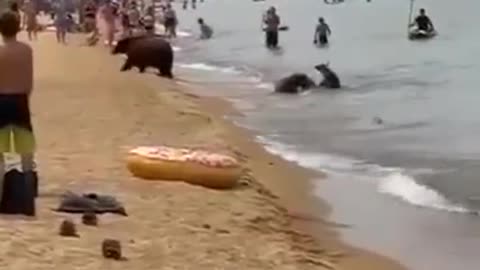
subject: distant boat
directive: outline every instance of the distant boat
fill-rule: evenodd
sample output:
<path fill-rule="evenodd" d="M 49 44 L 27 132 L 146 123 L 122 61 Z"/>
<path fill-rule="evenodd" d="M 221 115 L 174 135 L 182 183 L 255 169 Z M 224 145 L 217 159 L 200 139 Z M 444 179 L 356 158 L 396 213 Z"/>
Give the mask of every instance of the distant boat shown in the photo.
<path fill-rule="evenodd" d="M 409 32 L 408 37 L 411 40 L 423 40 L 430 39 L 436 36 L 437 34 L 438 33 L 434 30 L 432 31 L 428 31 L 415 29 Z"/>

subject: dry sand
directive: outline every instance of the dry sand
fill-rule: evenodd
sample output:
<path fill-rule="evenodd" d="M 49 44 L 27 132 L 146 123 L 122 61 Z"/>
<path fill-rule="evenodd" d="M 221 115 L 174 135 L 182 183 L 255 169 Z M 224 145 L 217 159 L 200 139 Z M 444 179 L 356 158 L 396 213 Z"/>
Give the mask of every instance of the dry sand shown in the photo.
<path fill-rule="evenodd" d="M 312 220 L 307 214 L 308 201 L 305 197 L 308 182 L 304 180 L 310 173 L 267 153 L 250 140 L 250 135 L 226 122 L 219 116 L 227 107 L 220 101 L 185 94 L 179 86 L 150 74 L 139 74 L 135 71 L 124 73 L 118 72 L 123 58 L 111 56 L 105 48 L 82 47 L 83 39 L 72 40 L 69 46 L 57 45 L 51 33 L 42 33 L 39 41 L 32 43 L 35 51 L 35 87 L 32 101 L 33 119 L 39 147 L 37 155 L 40 175 L 40 197 L 37 201 L 37 219 L 0 218 L 0 268 L 5 269 L 196 269 L 277 269 L 399 269 L 397 265 L 383 258 L 346 247 L 339 243 L 329 223 L 320 219 Z M 242 158 L 249 169 L 239 188 L 228 191 L 218 191 L 176 182 L 154 182 L 135 179 L 126 171 L 124 159 L 128 148 L 140 145 L 165 144 L 176 145 L 207 145 L 232 151 Z M 125 205 L 129 216 L 102 215 L 98 227 L 80 226 L 80 217 L 53 212 L 59 201 L 58 195 L 67 190 L 82 192 L 90 191 L 116 195 Z M 100 251 L 101 243 L 105 237 L 121 240 L 126 261 L 109 261 L 102 258 Z M 80 237 L 69 239 L 58 236 L 58 228 L 64 217 L 71 217 L 76 222 Z M 301 231 L 308 227 L 316 229 L 317 241 Z"/>

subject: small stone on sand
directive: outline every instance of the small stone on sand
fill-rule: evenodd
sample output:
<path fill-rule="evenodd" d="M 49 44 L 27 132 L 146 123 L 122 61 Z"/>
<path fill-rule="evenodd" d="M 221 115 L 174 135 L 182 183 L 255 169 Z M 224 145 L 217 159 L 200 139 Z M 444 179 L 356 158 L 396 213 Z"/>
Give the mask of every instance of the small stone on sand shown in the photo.
<path fill-rule="evenodd" d="M 97 226 L 98 224 L 98 220 L 97 215 L 93 212 L 85 212 L 82 216 L 82 222 L 84 225 L 93 226 Z"/>
<path fill-rule="evenodd" d="M 121 245 L 119 241 L 118 240 L 110 239 L 105 239 L 102 243 L 102 254 L 105 258 L 117 260 L 121 260 L 122 258 L 121 249 Z"/>
<path fill-rule="evenodd" d="M 77 232 L 75 223 L 71 220 L 69 219 L 67 219 L 63 221 L 60 227 L 59 233 L 61 236 L 68 237 L 79 237 L 78 233 Z"/>

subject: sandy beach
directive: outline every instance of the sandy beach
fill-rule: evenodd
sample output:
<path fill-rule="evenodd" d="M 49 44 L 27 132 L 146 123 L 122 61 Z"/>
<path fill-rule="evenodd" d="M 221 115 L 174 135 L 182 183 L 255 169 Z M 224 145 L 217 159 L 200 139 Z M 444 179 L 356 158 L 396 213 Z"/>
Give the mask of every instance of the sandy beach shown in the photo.
<path fill-rule="evenodd" d="M 276 269 L 401 269 L 400 265 L 383 257 L 343 245 L 338 239 L 334 226 L 340 226 L 327 221 L 326 216 L 313 218 L 310 214 L 313 210 L 328 215 L 328 208 L 311 210 L 307 195 L 309 172 L 269 154 L 253 141 L 251 134 L 234 126 L 223 119 L 222 114 L 232 111 L 227 104 L 219 100 L 191 95 L 184 87 L 151 74 L 140 74 L 134 71 L 125 73 L 118 72 L 123 58 L 111 56 L 105 47 L 85 47 L 83 38 L 73 37 L 68 46 L 57 45 L 52 33 L 41 33 L 39 41 L 32 43 L 35 53 L 35 87 L 32 99 L 33 122 L 38 142 L 38 168 L 40 176 L 40 196 L 37 202 L 37 219 L 29 220 L 14 217 L 1 219 L 0 244 L 2 257 L 0 268 L 9 269 Z M 233 153 L 245 163 L 246 173 L 237 189 L 226 191 L 218 191 L 176 182 L 151 182 L 133 178 L 125 167 L 126 151 L 135 146 L 160 144 L 205 146 Z M 95 192 L 114 195 L 125 205 L 129 217 L 106 214 L 101 216 L 98 228 L 81 225 L 80 217 L 51 211 L 59 204 L 59 195 L 67 190 L 78 192 Z M 106 238 L 120 239 L 126 260 L 117 262 L 105 260 L 101 255 L 101 241 Z M 61 238 L 58 234 L 59 225 L 67 216 L 76 222 L 80 238 Z"/>

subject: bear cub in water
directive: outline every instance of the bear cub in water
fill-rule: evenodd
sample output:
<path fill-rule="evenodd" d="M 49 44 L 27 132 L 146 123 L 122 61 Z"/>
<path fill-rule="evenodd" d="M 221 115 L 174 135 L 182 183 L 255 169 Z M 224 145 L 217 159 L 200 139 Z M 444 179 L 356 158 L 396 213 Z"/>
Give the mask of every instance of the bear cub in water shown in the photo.
<path fill-rule="evenodd" d="M 275 92 L 282 93 L 299 93 L 306 90 L 317 87 L 315 83 L 309 76 L 304 73 L 295 73 L 291 75 L 281 79 L 275 85 Z M 314 68 L 322 74 L 323 79 L 318 85 L 318 87 L 330 89 L 336 89 L 341 88 L 341 84 L 339 79 L 336 73 L 330 69 L 328 63 L 316 65 Z"/>

